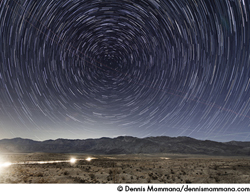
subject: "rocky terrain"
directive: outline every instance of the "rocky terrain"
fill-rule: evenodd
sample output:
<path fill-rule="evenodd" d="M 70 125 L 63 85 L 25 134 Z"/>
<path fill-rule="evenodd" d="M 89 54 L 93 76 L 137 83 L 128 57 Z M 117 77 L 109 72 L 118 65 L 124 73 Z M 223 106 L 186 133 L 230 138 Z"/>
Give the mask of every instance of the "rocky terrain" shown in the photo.
<path fill-rule="evenodd" d="M 145 153 L 149 154 L 160 153 L 200 154 L 214 155 L 233 156 L 237 156 L 242 155 L 246 156 L 250 155 L 250 142 L 241 142 L 233 141 L 224 143 L 206 140 L 204 141 L 191 138 L 187 137 L 166 137 L 168 136 L 155 137 L 139 138 L 128 136 L 121 136 L 116 138 L 103 138 L 97 139 L 75 140 L 63 139 L 40 141 L 36 141 L 28 139 L 17 138 L 11 139 L 6 139 L 0 140 L 0 151 L 6 153 L 29 153 L 36 152 L 59 153 L 81 153 L 104 154 L 136 154 Z"/>
<path fill-rule="evenodd" d="M 3 160 L 11 162 L 26 162 L 33 161 L 66 160 L 72 158 L 81 159 L 73 163 L 67 162 L 43 164 L 13 164 L 9 166 L 0 168 L 0 183 L 250 183 L 250 162 L 248 157 L 215 157 L 202 155 L 175 155 L 171 154 L 137 155 L 96 155 L 90 157 L 95 158 L 90 161 L 85 160 L 90 156 L 83 154 L 61 154 L 39 153 L 29 153 L 27 154 L 10 154 L 0 156 Z"/>

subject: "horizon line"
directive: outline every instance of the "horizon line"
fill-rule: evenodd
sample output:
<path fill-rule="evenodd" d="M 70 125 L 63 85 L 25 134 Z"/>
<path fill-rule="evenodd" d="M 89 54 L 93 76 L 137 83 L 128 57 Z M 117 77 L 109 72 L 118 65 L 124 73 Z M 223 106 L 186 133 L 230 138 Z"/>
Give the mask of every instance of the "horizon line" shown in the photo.
<path fill-rule="evenodd" d="M 250 141 L 243 141 L 233 140 L 223 141 L 219 141 L 208 139 L 199 139 L 187 136 L 178 136 L 174 137 L 162 135 L 156 136 L 140 137 L 133 136 L 127 135 L 120 135 L 122 136 L 108 137 L 104 137 L 93 138 L 79 139 L 75 139 L 63 138 L 51 139 L 41 140 L 41 141 L 28 138 L 16 137 L 10 138 L 6 138 L 0 139 L 0 141 L 5 140 L 21 139 L 26 140 L 30 140 L 38 142 L 42 142 L 52 140 L 52 141 L 61 140 L 88 140 L 101 139 L 105 138 L 110 139 L 115 139 L 121 137 L 131 137 L 139 139 L 153 138 L 160 137 L 178 138 L 182 137 L 186 138 L 190 138 L 195 140 L 204 141 L 210 141 L 222 143 L 233 142 L 233 141 L 238 142 L 250 142 Z"/>

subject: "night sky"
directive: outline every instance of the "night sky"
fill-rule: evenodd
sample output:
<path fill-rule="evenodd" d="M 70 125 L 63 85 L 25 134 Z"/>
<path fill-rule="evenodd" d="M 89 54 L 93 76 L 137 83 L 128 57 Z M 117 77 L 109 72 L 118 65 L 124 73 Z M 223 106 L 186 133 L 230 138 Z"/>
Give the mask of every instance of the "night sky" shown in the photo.
<path fill-rule="evenodd" d="M 187 136 L 199 139 L 208 139 L 218 141 L 240 140 L 241 141 L 250 141 L 250 0 L 106 0 L 0 0 L 0 139 L 19 137 L 40 140 L 63 138 L 74 139 L 109 137 L 128 135 L 137 137 L 160 136 Z"/>

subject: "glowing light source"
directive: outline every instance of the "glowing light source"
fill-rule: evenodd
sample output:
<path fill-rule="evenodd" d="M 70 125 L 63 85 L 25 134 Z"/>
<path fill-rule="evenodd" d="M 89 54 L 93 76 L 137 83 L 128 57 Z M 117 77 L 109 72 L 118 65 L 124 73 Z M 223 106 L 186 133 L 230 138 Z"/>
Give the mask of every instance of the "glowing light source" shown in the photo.
<path fill-rule="evenodd" d="M 94 158 L 89 157 L 85 159 L 87 160 L 85 161 L 90 161 Z"/>
<path fill-rule="evenodd" d="M 171 158 L 161 157 L 161 159 L 164 159 L 167 160 Z"/>
<path fill-rule="evenodd" d="M 70 161 L 70 163 L 75 163 L 76 161 L 76 159 L 75 158 L 71 158 Z"/>
<path fill-rule="evenodd" d="M 0 167 L 8 167 L 13 164 L 9 162 L 5 162 L 5 163 L 0 164 Z"/>

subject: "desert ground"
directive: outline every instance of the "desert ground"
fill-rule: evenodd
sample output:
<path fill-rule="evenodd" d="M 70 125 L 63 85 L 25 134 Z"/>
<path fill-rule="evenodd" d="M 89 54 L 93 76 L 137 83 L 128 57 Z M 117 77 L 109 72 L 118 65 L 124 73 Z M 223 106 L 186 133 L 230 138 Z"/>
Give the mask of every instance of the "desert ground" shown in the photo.
<path fill-rule="evenodd" d="M 250 157 L 217 157 L 197 155 L 156 154 L 152 155 L 143 154 L 133 155 L 101 155 L 79 154 L 64 154 L 42 153 L 28 153 L 24 154 L 0 154 L 0 162 L 2 162 L 0 169 L 0 183 L 250 183 Z M 77 160 L 70 161 L 73 157 Z M 62 161 L 60 162 L 51 162 L 53 161 Z"/>

